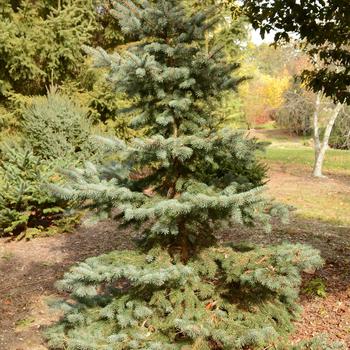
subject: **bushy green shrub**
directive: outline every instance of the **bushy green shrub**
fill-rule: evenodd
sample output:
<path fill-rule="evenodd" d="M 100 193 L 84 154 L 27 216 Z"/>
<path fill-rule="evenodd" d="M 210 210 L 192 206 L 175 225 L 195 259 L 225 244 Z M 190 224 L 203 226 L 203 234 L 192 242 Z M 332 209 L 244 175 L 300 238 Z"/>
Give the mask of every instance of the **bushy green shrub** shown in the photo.
<path fill-rule="evenodd" d="M 17 142 L 2 143 L 0 178 L 0 235 L 15 235 L 29 237 L 45 232 L 53 232 L 63 230 L 68 230 L 77 223 L 77 214 L 66 217 L 71 202 L 54 197 L 47 185 L 60 179 L 58 173 L 59 169 L 69 166 L 81 164 L 85 161 L 93 159 L 100 151 L 90 139 L 91 131 L 91 124 L 87 116 L 87 111 L 67 97 L 53 89 L 45 96 L 32 97 L 30 105 L 24 110 L 20 126 L 21 134 Z"/>
<path fill-rule="evenodd" d="M 24 0 L 18 2 L 16 7 L 0 4 L 0 97 L 7 97 L 10 92 L 20 93 L 26 95 L 43 93 L 47 85 L 52 82 L 59 83 L 68 78 L 76 75 L 84 60 L 81 45 L 90 42 L 91 33 L 94 28 L 94 19 L 92 5 L 82 5 L 85 2 L 67 3 L 62 6 L 51 7 L 40 2 L 34 3 Z"/>
<path fill-rule="evenodd" d="M 110 49 L 124 42 L 124 36 L 116 22 L 111 20 L 111 15 L 108 10 L 112 4 L 113 0 L 49 0 L 37 1 L 25 0 L 7 1 L 1 0 L 0 5 L 0 110 L 5 109 L 0 118 L 0 131 L 4 129 L 16 134 L 21 116 L 25 107 L 23 103 L 32 96 L 45 94 L 47 86 L 54 84 L 63 85 L 67 84 L 74 85 L 79 93 L 84 94 L 89 90 L 81 80 L 90 65 L 86 62 L 86 56 L 82 49 L 82 45 L 87 44 L 99 46 Z"/>
<path fill-rule="evenodd" d="M 69 98 L 56 91 L 56 89 L 51 89 L 46 96 L 38 96 L 33 98 L 29 107 L 26 108 L 23 113 L 21 127 L 24 138 L 32 149 L 34 155 L 43 160 L 53 160 L 60 159 L 70 165 L 74 161 L 83 161 L 91 157 L 97 151 L 90 139 L 91 133 L 91 123 L 87 115 L 87 111 Z"/>
<path fill-rule="evenodd" d="M 7 235 L 19 235 L 28 237 L 54 227 L 58 227 L 55 221 L 61 219 L 67 205 L 67 201 L 60 199 L 54 197 L 44 185 L 50 181 L 55 181 L 55 174 L 53 164 L 49 165 L 35 155 L 29 147 L 7 143 L 2 145 L 1 149 L 0 172 L 0 236 Z"/>

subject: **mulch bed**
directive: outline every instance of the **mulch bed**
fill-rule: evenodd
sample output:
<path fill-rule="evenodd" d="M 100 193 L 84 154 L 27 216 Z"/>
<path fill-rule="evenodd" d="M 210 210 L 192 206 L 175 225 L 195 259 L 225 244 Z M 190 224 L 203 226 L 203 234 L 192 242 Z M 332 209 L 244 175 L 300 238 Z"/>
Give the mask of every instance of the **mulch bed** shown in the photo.
<path fill-rule="evenodd" d="M 66 234 L 50 237 L 18 242 L 0 239 L 0 350 L 47 350 L 41 336 L 42 328 L 57 319 L 57 315 L 48 309 L 47 302 L 58 295 L 54 287 L 55 281 L 59 280 L 68 267 L 90 256 L 94 256 L 115 249 L 130 249 L 133 245 L 131 232 L 119 229 L 113 221 L 105 221 L 90 227 L 81 226 L 74 234 Z M 271 234 L 266 234 L 260 230 L 234 228 L 221 233 L 222 241 L 250 241 L 262 244 L 279 243 L 283 241 L 299 242 L 310 244 L 319 249 L 326 262 L 325 268 L 313 274 L 304 276 L 304 283 L 311 279 L 320 278 L 325 282 L 327 296 L 323 298 L 301 293 L 301 303 L 304 309 L 300 319 L 295 323 L 296 331 L 291 337 L 291 342 L 324 333 L 328 334 L 330 339 L 343 341 L 350 349 L 350 248 L 350 228 L 341 227 L 310 220 L 305 220 L 294 217 L 289 225 L 283 226 L 276 224 Z"/>

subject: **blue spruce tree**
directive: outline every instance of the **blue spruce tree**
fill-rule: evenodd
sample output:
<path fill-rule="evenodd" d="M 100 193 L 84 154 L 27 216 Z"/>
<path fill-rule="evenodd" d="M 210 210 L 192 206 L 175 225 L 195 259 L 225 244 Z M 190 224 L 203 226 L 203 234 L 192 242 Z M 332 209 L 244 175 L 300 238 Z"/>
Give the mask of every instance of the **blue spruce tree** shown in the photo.
<path fill-rule="evenodd" d="M 89 350 L 180 350 L 193 349 L 208 350 L 257 348 L 273 344 L 291 329 L 291 322 L 297 311 L 296 301 L 301 280 L 300 271 L 321 266 L 322 261 L 317 252 L 308 246 L 284 244 L 274 247 L 238 247 L 218 244 L 216 234 L 222 225 L 235 223 L 249 225 L 259 223 L 268 229 L 271 217 L 285 214 L 283 209 L 262 197 L 265 169 L 255 158 L 254 152 L 260 145 L 237 132 L 219 127 L 221 123 L 213 112 L 223 94 L 237 87 L 241 79 L 233 77 L 238 64 L 227 64 L 219 48 L 214 48 L 208 53 L 203 44 L 205 33 L 219 22 L 214 8 L 189 16 L 178 0 L 136 1 L 117 1 L 112 12 L 125 34 L 135 37 L 135 43 L 126 47 L 124 51 L 108 54 L 101 49 L 88 49 L 95 58 L 95 65 L 109 70 L 108 80 L 115 91 L 125 93 L 134 101 L 132 124 L 143 136 L 126 143 L 120 140 L 104 140 L 108 149 L 116 151 L 118 162 L 109 167 L 100 167 L 89 164 L 87 168 L 67 172 L 71 179 L 66 188 L 54 188 L 60 196 L 89 204 L 100 211 L 119 209 L 118 217 L 124 224 L 133 225 L 140 236 L 140 246 L 138 250 L 117 251 L 87 260 L 71 269 L 59 284 L 60 289 L 70 292 L 70 300 L 60 303 L 65 314 L 59 323 L 47 331 L 48 342 L 52 349 Z M 301 345 L 292 349 L 307 349 L 309 345 Z"/>

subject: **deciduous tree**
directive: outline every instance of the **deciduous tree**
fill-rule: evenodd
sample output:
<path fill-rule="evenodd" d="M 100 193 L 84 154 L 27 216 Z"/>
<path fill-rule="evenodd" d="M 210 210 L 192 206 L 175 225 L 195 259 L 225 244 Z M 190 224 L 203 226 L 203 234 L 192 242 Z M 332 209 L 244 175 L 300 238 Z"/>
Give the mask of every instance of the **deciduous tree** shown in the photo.
<path fill-rule="evenodd" d="M 327 97 L 331 97 L 340 102 L 349 101 L 350 71 L 350 2 L 346 0 L 334 0 L 330 1 L 322 0 L 293 0 L 289 1 L 277 0 L 244 0 L 244 9 L 255 29 L 259 29 L 262 37 L 268 32 L 275 31 L 275 43 L 285 42 L 296 36 L 307 45 L 307 49 L 311 57 L 318 54 L 323 65 L 303 72 L 303 78 L 315 92 L 322 91 Z"/>

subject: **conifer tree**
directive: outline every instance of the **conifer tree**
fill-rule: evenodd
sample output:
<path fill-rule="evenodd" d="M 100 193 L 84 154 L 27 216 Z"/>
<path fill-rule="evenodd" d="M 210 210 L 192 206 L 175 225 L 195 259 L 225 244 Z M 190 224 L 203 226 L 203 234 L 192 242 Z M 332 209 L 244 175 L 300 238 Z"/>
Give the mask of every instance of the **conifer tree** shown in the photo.
<path fill-rule="evenodd" d="M 22 117 L 21 125 L 22 136 L 28 145 L 32 148 L 34 155 L 45 161 L 57 161 L 61 167 L 68 163 L 71 167 L 75 161 L 75 163 L 81 162 L 89 158 L 91 159 L 97 151 L 89 140 L 92 130 L 91 122 L 88 116 L 88 111 L 83 108 L 77 103 L 68 97 L 59 92 L 56 87 L 51 87 L 46 96 L 37 96 L 32 98 L 31 105 L 24 110 Z"/>
<path fill-rule="evenodd" d="M 0 141 L 0 235 L 16 235 L 17 239 L 25 238 L 29 239 L 42 233 L 51 234 L 72 229 L 79 221 L 79 215 L 70 211 L 70 203 L 54 196 L 49 190 L 47 184 L 53 181 L 60 183 L 61 178 L 58 174 L 58 169 L 69 166 L 77 166 L 87 159 L 98 159 L 101 154 L 98 149 L 90 139 L 91 133 L 91 124 L 87 116 L 87 111 L 52 87 L 47 96 L 37 96 L 32 98 L 32 104 L 24 111 L 18 132 L 18 138 L 14 140 L 6 137 Z"/>
<path fill-rule="evenodd" d="M 49 182 L 53 178 L 55 174 L 53 166 L 44 162 L 38 157 L 34 155 L 31 148 L 26 145 L 21 145 L 7 142 L 0 144 L 0 230 L 0 236 L 16 235 L 18 239 L 25 238 L 30 238 L 48 230 L 58 228 L 59 219 L 63 219 L 63 214 L 68 203 L 61 199 L 55 198 L 44 184 Z"/>
<path fill-rule="evenodd" d="M 82 45 L 100 46 L 107 50 L 111 50 L 118 45 L 125 44 L 129 39 L 122 34 L 117 21 L 112 21 L 108 9 L 112 6 L 113 0 L 43 0 L 39 1 L 27 0 L 0 0 L 0 133 L 15 134 L 20 125 L 23 113 L 32 102 L 35 95 L 45 95 L 48 86 L 58 85 L 63 93 L 84 105 L 88 110 L 89 115 L 96 124 L 104 123 L 113 125 L 119 137 L 129 137 L 129 130 L 121 118 L 115 123 L 115 114 L 125 103 L 122 96 L 112 96 L 106 90 L 102 76 L 97 79 L 97 74 L 93 74 L 86 57 L 82 49 Z"/>
<path fill-rule="evenodd" d="M 60 304 L 65 313 L 60 323 L 46 331 L 49 344 L 52 349 L 124 350 L 129 349 L 157 350 L 194 349 L 239 349 L 272 345 L 280 335 L 291 330 L 291 321 L 297 310 L 296 301 L 301 280 L 299 271 L 321 266 L 322 260 L 314 249 L 306 246 L 286 244 L 274 247 L 220 245 L 215 235 L 223 224 L 261 224 L 268 228 L 271 216 L 282 216 L 284 209 L 263 198 L 262 190 L 265 174 L 264 167 L 255 159 L 254 152 L 259 146 L 254 140 L 244 138 L 240 133 L 219 127 L 214 109 L 223 93 L 236 88 L 241 79 L 233 77 L 238 64 L 226 64 L 220 49 L 214 48 L 208 53 L 203 47 L 204 33 L 218 23 L 214 8 L 189 16 L 177 0 L 137 1 L 121 0 L 116 3 L 113 14 L 126 34 L 134 36 L 138 41 L 123 52 L 108 54 L 101 49 L 88 49 L 95 56 L 96 66 L 109 69 L 108 78 L 116 90 L 125 93 L 135 102 L 132 126 L 143 131 L 144 137 L 132 139 L 128 144 L 120 140 L 104 140 L 109 147 L 117 151 L 120 162 L 106 169 L 91 164 L 85 169 L 66 172 L 72 180 L 66 188 L 53 188 L 62 197 L 90 203 L 98 210 L 119 209 L 119 217 L 124 224 L 134 225 L 141 237 L 139 249 L 114 252 L 87 260 L 71 269 L 59 284 L 60 288 L 71 293 L 70 300 Z"/>

